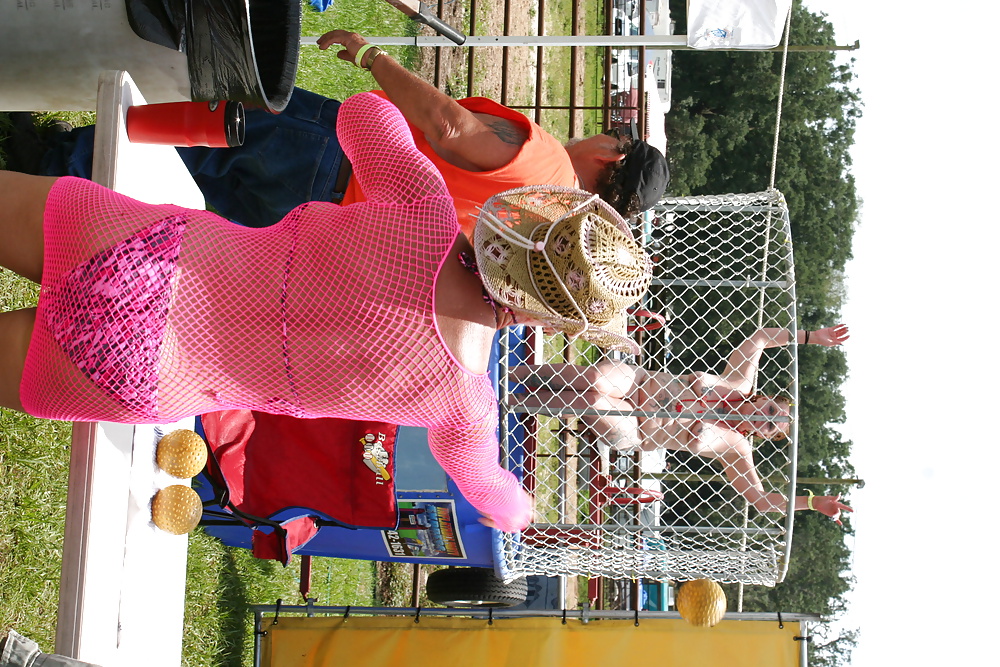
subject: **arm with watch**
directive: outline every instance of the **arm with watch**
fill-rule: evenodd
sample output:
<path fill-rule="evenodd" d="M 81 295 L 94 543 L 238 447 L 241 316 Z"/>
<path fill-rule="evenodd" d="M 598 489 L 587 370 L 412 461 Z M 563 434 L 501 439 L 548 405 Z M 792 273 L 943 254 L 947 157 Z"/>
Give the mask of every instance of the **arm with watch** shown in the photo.
<path fill-rule="evenodd" d="M 761 328 L 754 332 L 735 349 L 728 359 L 725 371 L 721 375 L 720 386 L 747 395 L 751 394 L 756 384 L 756 376 L 763 350 L 778 347 L 782 347 L 794 343 L 800 345 L 813 344 L 831 347 L 843 344 L 850 337 L 847 325 L 839 324 L 832 327 L 828 327 L 813 331 L 799 330 L 794 333 L 785 328 Z"/>

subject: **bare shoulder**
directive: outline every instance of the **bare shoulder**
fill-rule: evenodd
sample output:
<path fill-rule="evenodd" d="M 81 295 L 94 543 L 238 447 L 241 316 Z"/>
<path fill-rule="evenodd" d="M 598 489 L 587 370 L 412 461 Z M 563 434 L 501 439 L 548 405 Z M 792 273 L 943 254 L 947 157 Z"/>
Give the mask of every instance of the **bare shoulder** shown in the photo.
<path fill-rule="evenodd" d="M 482 298 L 482 284 L 474 274 L 463 267 L 458 260 L 459 251 L 471 252 L 471 247 L 464 235 L 458 234 L 455 245 L 442 265 L 439 277 L 435 284 L 434 299 L 434 315 L 438 332 L 454 358 L 466 368 L 475 373 L 486 373 L 495 327 L 495 316 L 493 310 Z"/>
<path fill-rule="evenodd" d="M 465 112 L 464 121 L 460 126 L 453 127 L 436 139 L 425 133 L 425 137 L 432 150 L 441 158 L 450 164 L 461 169 L 472 172 L 494 171 L 505 167 L 517 158 L 528 135 L 524 130 L 508 120 L 488 114 Z"/>

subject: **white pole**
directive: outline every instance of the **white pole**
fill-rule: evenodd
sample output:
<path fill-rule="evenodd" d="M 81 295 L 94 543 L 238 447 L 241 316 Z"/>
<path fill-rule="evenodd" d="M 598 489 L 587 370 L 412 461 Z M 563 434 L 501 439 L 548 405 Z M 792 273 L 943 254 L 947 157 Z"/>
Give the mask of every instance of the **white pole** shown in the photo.
<path fill-rule="evenodd" d="M 627 48 L 640 46 L 677 48 L 686 46 L 686 35 L 630 35 L 626 36 L 468 36 L 463 47 L 482 46 L 614 46 Z M 426 47 L 457 46 L 452 40 L 439 36 L 421 36 L 411 37 L 365 37 L 367 41 L 378 46 L 393 45 L 410 45 Z M 315 45 L 318 36 L 305 36 L 301 38 L 301 45 Z"/>
<path fill-rule="evenodd" d="M 462 47 L 483 46 L 608 46 L 623 48 L 637 48 L 641 46 L 675 50 L 720 51 L 784 51 L 783 47 L 745 49 L 737 48 L 709 49 L 694 49 L 687 46 L 687 35 L 634 35 L 608 36 L 604 35 L 556 36 L 468 36 Z M 367 41 L 375 45 L 414 46 L 426 47 L 459 46 L 446 37 L 420 35 L 413 37 L 366 37 Z M 803 45 L 787 47 L 789 51 L 822 51 L 855 50 L 860 49 L 860 41 L 846 45 Z M 300 41 L 301 45 L 308 46 L 315 45 L 318 36 L 303 36 Z"/>

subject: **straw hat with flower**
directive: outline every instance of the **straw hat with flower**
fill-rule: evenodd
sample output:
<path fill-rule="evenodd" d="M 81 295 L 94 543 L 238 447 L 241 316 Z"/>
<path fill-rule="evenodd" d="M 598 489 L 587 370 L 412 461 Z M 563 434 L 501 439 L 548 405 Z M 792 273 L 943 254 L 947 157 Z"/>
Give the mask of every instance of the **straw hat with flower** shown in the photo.
<path fill-rule="evenodd" d="M 624 219 L 600 198 L 580 190 L 555 186 L 530 186 L 503 192 L 489 199 L 482 208 L 476 227 L 474 244 L 477 263 L 486 289 L 495 302 L 525 314 L 551 328 L 564 333 L 571 339 L 581 338 L 606 348 L 638 353 L 639 348 L 627 335 L 627 309 L 639 302 L 651 283 L 652 265 L 648 256 L 635 241 Z"/>

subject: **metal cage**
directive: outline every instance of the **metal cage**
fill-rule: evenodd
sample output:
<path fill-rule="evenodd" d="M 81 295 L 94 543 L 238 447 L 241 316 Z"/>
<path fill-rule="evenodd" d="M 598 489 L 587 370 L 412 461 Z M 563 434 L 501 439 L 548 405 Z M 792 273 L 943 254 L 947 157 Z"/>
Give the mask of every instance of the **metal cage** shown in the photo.
<path fill-rule="evenodd" d="M 501 537 L 501 569 L 510 578 L 531 574 L 686 580 L 706 577 L 722 582 L 774 585 L 784 577 L 791 547 L 791 516 L 757 511 L 729 484 L 718 463 L 683 450 L 669 449 L 641 452 L 617 451 L 607 433 L 598 433 L 589 417 L 626 417 L 644 425 L 652 418 L 704 418 L 686 408 L 671 412 L 591 406 L 596 387 L 559 388 L 561 399 L 532 407 L 522 400 L 512 375 L 515 365 L 501 361 L 500 396 L 505 460 L 536 498 L 537 521 L 521 534 Z M 720 372 L 732 350 L 761 326 L 796 330 L 794 267 L 787 209 L 780 191 L 666 199 L 638 220 L 636 234 L 654 260 L 654 280 L 641 309 L 665 316 L 667 325 L 656 328 L 634 321 L 633 334 L 642 347 L 641 356 L 621 360 L 649 371 L 682 375 L 697 371 Z M 765 490 L 795 498 L 797 361 L 795 345 L 766 350 L 759 366 L 755 391 L 765 394 L 784 394 L 791 400 L 789 437 L 782 441 L 754 438 L 752 455 Z M 588 364 L 602 370 L 615 359 L 588 345 L 568 344 L 559 336 L 546 336 L 528 361 Z M 711 417 L 724 420 L 727 415 L 717 411 Z"/>

